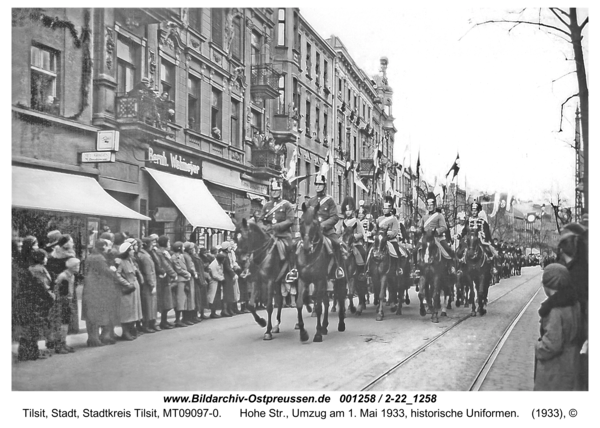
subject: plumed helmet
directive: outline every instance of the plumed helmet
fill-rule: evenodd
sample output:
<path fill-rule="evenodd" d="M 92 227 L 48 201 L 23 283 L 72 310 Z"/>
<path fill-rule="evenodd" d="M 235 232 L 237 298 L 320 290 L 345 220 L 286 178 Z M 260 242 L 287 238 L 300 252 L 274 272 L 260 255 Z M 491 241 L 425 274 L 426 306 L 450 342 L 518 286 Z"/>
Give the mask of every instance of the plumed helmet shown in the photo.
<path fill-rule="evenodd" d="M 392 209 L 394 205 L 394 202 L 393 197 L 389 196 L 386 196 L 383 204 L 383 208 L 388 208 Z"/>
<path fill-rule="evenodd" d="M 360 206 L 358 210 L 357 209 L 357 214 L 360 215 L 362 215 L 361 214 L 366 216 L 369 215 L 369 211 L 368 207 L 364 206 Z"/>
<path fill-rule="evenodd" d="M 471 210 L 475 209 L 478 212 L 482 210 L 482 206 L 481 204 L 477 202 L 473 202 L 471 205 Z"/>
<path fill-rule="evenodd" d="M 318 173 L 315 177 L 314 184 L 316 185 L 321 184 L 325 185 L 327 184 L 325 175 L 319 174 Z"/>
<path fill-rule="evenodd" d="M 341 207 L 342 205 L 341 211 L 342 209 L 342 212 L 350 211 L 354 211 L 356 210 L 356 206 L 354 198 L 350 196 L 347 196 L 343 201 Z"/>
<path fill-rule="evenodd" d="M 436 202 L 436 197 L 434 193 L 432 192 L 428 192 L 426 196 L 426 201 L 433 200 L 434 205 Z"/>
<path fill-rule="evenodd" d="M 270 184 L 270 190 L 273 191 L 281 191 L 282 189 L 281 181 L 280 183 L 276 178 L 272 178 Z"/>

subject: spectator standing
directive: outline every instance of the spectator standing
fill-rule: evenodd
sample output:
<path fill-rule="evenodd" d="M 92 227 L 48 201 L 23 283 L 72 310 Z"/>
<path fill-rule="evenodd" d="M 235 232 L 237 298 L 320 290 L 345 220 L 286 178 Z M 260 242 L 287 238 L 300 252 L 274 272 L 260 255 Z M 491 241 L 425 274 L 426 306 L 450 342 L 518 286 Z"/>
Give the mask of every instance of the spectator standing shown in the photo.
<path fill-rule="evenodd" d="M 150 237 L 145 237 L 142 241 L 142 247 L 138 252 L 137 256 L 138 264 L 142 276 L 141 293 L 142 304 L 143 326 L 144 333 L 155 333 L 156 329 L 157 299 L 156 290 L 157 282 L 155 264 L 150 253 L 156 241 Z"/>
<path fill-rule="evenodd" d="M 134 340 L 137 336 L 135 329 L 135 323 L 142 318 L 140 287 L 139 285 L 141 276 L 134 262 L 134 248 L 132 242 L 124 242 L 119 248 L 119 256 L 120 262 L 117 271 L 117 279 L 121 288 L 120 322 L 122 329 L 121 340 Z"/>
<path fill-rule="evenodd" d="M 536 364 L 534 374 L 534 391 L 566 391 L 579 389 L 579 337 L 581 330 L 581 314 L 576 292 L 571 283 L 571 279 L 567 268 L 558 263 L 547 265 L 542 274 L 542 281 L 545 293 L 548 297 L 541 305 L 539 311 L 540 319 L 540 337 L 535 346 L 535 352 Z"/>
<path fill-rule="evenodd" d="M 63 354 L 76 352 L 73 348 L 67 345 L 67 336 L 73 316 L 77 316 L 77 312 L 73 313 L 73 301 L 75 294 L 75 280 L 76 276 L 79 272 L 80 266 L 80 260 L 73 257 L 66 260 L 66 268 L 56 279 L 54 291 L 56 298 L 54 306 L 55 316 L 60 326 L 60 336 L 56 339 L 55 346 L 55 352 L 58 354 Z"/>
<path fill-rule="evenodd" d="M 193 257 L 194 257 L 196 252 L 195 245 L 193 242 L 185 242 L 183 248 L 184 249 L 183 254 L 186 266 L 186 270 L 190 273 L 191 277 L 189 283 L 189 287 L 186 287 L 186 300 L 185 309 L 183 317 L 184 322 L 195 324 L 201 322 L 201 319 L 197 317 L 196 295 L 197 289 L 197 283 L 199 276 Z"/>
<path fill-rule="evenodd" d="M 171 256 L 173 263 L 173 268 L 177 274 L 176 285 L 172 287 L 173 297 L 176 313 L 175 327 L 185 327 L 194 324 L 182 319 L 183 313 L 186 309 L 187 292 L 191 289 L 190 282 L 191 278 L 191 274 L 187 271 L 185 259 L 183 255 L 183 243 L 180 241 L 173 243 Z"/>
<path fill-rule="evenodd" d="M 229 256 L 230 254 L 231 243 L 228 241 L 222 242 L 221 251 L 225 256 L 223 263 L 224 280 L 223 283 L 223 302 L 221 315 L 229 316 L 233 316 L 234 313 L 240 313 L 237 309 L 237 302 L 235 296 L 235 282 L 237 279 L 237 275 L 234 270 Z"/>
<path fill-rule="evenodd" d="M 208 282 L 210 277 L 207 271 L 209 263 L 206 257 L 206 250 L 204 247 L 200 247 L 198 251 L 192 255 L 192 259 L 199 277 L 196 281 L 196 287 L 195 294 L 197 317 L 202 320 L 206 319 L 208 317 L 204 314 L 204 310 L 208 308 L 207 296 Z"/>
<path fill-rule="evenodd" d="M 222 288 L 222 284 L 225 279 L 223 271 L 223 263 L 226 258 L 226 254 L 219 253 L 211 263 L 210 262 L 209 269 L 210 279 L 208 288 L 207 299 L 211 309 L 210 318 L 220 318 L 223 313 L 220 315 L 216 313 L 216 309 L 219 302 L 221 301 L 220 296 Z"/>
<path fill-rule="evenodd" d="M 157 280 L 157 304 L 158 310 L 161 314 L 161 318 L 160 329 L 171 329 L 175 326 L 167 321 L 168 312 L 174 308 L 173 299 L 171 289 L 171 283 L 176 286 L 177 274 L 174 270 L 170 252 L 170 239 L 165 235 L 158 237 L 156 254 L 159 266 L 157 270 L 160 274 Z"/>

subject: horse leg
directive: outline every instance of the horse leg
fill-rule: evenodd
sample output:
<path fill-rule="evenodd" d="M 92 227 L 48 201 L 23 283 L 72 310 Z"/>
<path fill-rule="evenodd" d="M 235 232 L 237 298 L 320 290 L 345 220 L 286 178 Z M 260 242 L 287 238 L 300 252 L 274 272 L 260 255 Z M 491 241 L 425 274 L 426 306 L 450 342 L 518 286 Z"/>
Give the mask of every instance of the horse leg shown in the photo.
<path fill-rule="evenodd" d="M 377 308 L 376 321 L 382 321 L 384 317 L 384 310 L 385 300 L 387 285 L 386 275 L 384 274 L 379 276 L 378 280 L 379 286 L 379 303 Z"/>
<path fill-rule="evenodd" d="M 267 300 L 267 304 L 266 308 L 267 312 L 267 329 L 264 335 L 263 340 L 272 340 L 272 323 L 273 303 L 274 299 L 273 294 L 273 290 L 274 284 L 272 280 L 267 283 L 267 295 L 266 293 Z"/>
<path fill-rule="evenodd" d="M 329 324 L 328 319 L 328 313 L 330 298 L 330 293 L 328 292 L 324 293 L 322 301 L 324 310 L 323 311 L 323 320 L 321 326 L 321 331 L 322 335 L 326 335 L 328 334 L 328 330 L 327 328 Z M 335 299 L 334 302 L 335 304 Z"/>
<path fill-rule="evenodd" d="M 282 294 L 280 293 L 276 293 L 275 300 L 276 301 L 277 313 L 276 317 L 277 323 L 272 329 L 272 333 L 280 333 L 281 316 L 283 305 L 284 298 Z"/>
<path fill-rule="evenodd" d="M 361 315 L 366 306 L 365 287 L 365 282 L 358 279 L 353 279 L 352 281 L 355 285 L 356 289 L 356 293 L 358 297 L 358 306 L 356 309 L 356 313 L 357 315 Z"/>
<path fill-rule="evenodd" d="M 426 293 L 425 288 L 426 278 L 423 276 L 420 277 L 418 294 L 420 305 L 420 315 L 425 317 L 426 313 L 426 309 L 425 305 L 426 299 Z"/>
<path fill-rule="evenodd" d="M 257 283 L 256 283 L 252 290 L 252 293 L 250 301 L 248 305 L 248 309 L 249 309 L 256 323 L 257 322 L 262 328 L 266 327 L 267 323 L 264 319 L 257 314 L 256 309 L 256 302 L 258 299 L 259 290 L 257 289 L 259 288 Z"/>
<path fill-rule="evenodd" d="M 316 333 L 313 339 L 313 342 L 322 342 L 322 329 L 321 318 L 323 310 L 322 304 L 327 292 L 326 289 L 326 284 L 322 284 L 322 282 L 327 280 L 319 280 L 319 287 L 317 290 L 315 298 L 315 306 L 314 311 L 316 312 L 317 322 Z"/>
<path fill-rule="evenodd" d="M 336 292 L 337 296 L 334 296 L 337 298 L 339 306 L 338 319 L 338 332 L 345 332 L 345 312 L 346 288 L 346 281 L 343 277 L 342 279 L 336 281 Z"/>
<path fill-rule="evenodd" d="M 357 294 L 356 289 L 356 278 L 352 277 L 349 276 L 348 283 L 348 308 L 352 314 L 356 313 L 356 308 L 353 301 L 355 294 Z M 359 296 L 359 300 L 360 302 L 360 298 Z"/>
<path fill-rule="evenodd" d="M 298 286 L 296 302 L 297 316 L 297 323 L 295 329 L 300 330 L 300 341 L 305 342 L 309 339 L 308 334 L 304 327 L 303 317 L 302 316 L 302 311 L 304 303 L 305 295 L 307 292 L 306 287 L 303 281 L 299 279 L 298 282 Z"/>
<path fill-rule="evenodd" d="M 433 282 L 432 309 L 432 316 L 431 318 L 433 323 L 439 323 L 438 313 L 441 307 L 440 298 L 441 292 L 440 275 L 435 275 Z"/>

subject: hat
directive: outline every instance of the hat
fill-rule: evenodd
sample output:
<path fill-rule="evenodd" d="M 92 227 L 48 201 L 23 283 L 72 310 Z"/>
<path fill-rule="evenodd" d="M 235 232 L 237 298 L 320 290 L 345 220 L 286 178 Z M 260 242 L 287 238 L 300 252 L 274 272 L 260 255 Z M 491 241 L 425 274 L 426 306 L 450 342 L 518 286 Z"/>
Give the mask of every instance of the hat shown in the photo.
<path fill-rule="evenodd" d="M 184 250 L 192 249 L 196 246 L 195 245 L 193 242 L 187 241 L 189 242 L 185 242 L 183 245 Z"/>
<path fill-rule="evenodd" d="M 172 245 L 171 249 L 176 252 L 180 252 L 181 251 L 183 247 L 183 243 L 181 241 L 177 241 Z"/>
<path fill-rule="evenodd" d="M 482 210 L 482 208 L 481 204 L 477 202 L 473 202 L 471 205 L 471 209 L 476 209 L 478 212 Z"/>
<path fill-rule="evenodd" d="M 563 231 L 567 230 L 572 232 L 575 234 L 579 235 L 583 235 L 586 231 L 584 227 L 580 224 L 578 223 L 572 222 L 570 223 L 569 223 L 563 227 Z"/>
<path fill-rule="evenodd" d="M 426 201 L 433 200 L 435 204 L 436 200 L 436 197 L 434 193 L 432 192 L 428 192 L 426 196 Z"/>
<path fill-rule="evenodd" d="M 272 178 L 271 182 L 270 183 L 270 190 L 273 191 L 281 191 L 282 189 L 281 183 L 275 178 Z"/>
<path fill-rule="evenodd" d="M 384 209 L 389 208 L 389 209 L 393 208 L 394 202 L 392 197 L 390 196 L 386 196 L 385 198 L 385 202 L 383 203 L 383 207 Z"/>
<path fill-rule="evenodd" d="M 161 247 L 166 247 L 169 241 L 169 237 L 165 235 L 163 235 L 158 238 L 158 245 Z"/>
<path fill-rule="evenodd" d="M 57 245 L 58 245 L 58 240 L 61 238 L 62 234 L 59 230 L 52 230 L 54 231 L 50 231 L 47 235 L 48 242 L 47 247 L 53 247 Z"/>
<path fill-rule="evenodd" d="M 320 184 L 326 185 L 326 178 L 325 176 L 321 174 L 317 174 L 315 177 L 314 183 L 315 185 Z"/>
<path fill-rule="evenodd" d="M 569 229 L 566 229 L 565 227 L 561 233 L 559 240 L 559 245 L 564 241 L 572 237 L 575 237 L 580 235 L 576 233 Z"/>
<path fill-rule="evenodd" d="M 150 236 L 148 236 L 143 238 L 142 237 L 142 242 L 144 246 L 148 246 L 152 244 L 155 240 L 155 239 Z"/>
<path fill-rule="evenodd" d="M 67 268 L 73 267 L 79 264 L 80 264 L 80 260 L 78 258 L 72 257 L 70 259 L 69 257 L 65 263 L 65 264 Z"/>
<path fill-rule="evenodd" d="M 123 254 L 127 252 L 131 248 L 132 244 L 131 242 L 123 242 L 119 247 L 119 254 Z"/>
<path fill-rule="evenodd" d="M 150 234 L 149 237 L 155 240 L 158 240 L 159 239 L 159 235 L 158 235 L 154 233 L 152 234 Z"/>
<path fill-rule="evenodd" d="M 342 211 L 355 211 L 356 207 L 353 197 L 349 196 L 348 196 L 343 200 L 342 205 Z"/>
<path fill-rule="evenodd" d="M 228 241 L 224 241 L 221 245 L 221 250 L 227 250 L 231 248 L 231 243 Z"/>
<path fill-rule="evenodd" d="M 72 238 L 70 235 L 66 234 L 65 235 L 61 235 L 56 244 L 57 245 L 61 247 L 68 243 Z"/>
<path fill-rule="evenodd" d="M 569 272 L 567 268 L 561 264 L 557 263 L 553 263 L 545 266 L 542 276 L 542 282 L 544 287 L 548 288 L 552 290 L 558 290 L 565 289 L 571 287 L 571 280 Z"/>
<path fill-rule="evenodd" d="M 100 235 L 100 239 L 108 240 L 109 241 L 113 242 L 114 238 L 114 234 L 110 232 L 104 232 Z"/>

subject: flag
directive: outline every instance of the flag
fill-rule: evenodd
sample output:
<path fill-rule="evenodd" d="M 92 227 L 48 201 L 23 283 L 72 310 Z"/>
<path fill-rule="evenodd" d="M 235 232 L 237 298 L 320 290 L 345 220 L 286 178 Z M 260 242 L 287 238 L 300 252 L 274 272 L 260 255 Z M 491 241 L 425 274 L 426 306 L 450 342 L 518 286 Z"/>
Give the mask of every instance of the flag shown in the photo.
<path fill-rule="evenodd" d="M 311 173 L 313 174 L 309 174 L 302 176 L 295 176 L 288 180 L 289 184 L 293 187 L 296 186 L 302 181 L 307 178 L 311 176 L 316 175 L 316 173 Z"/>
<path fill-rule="evenodd" d="M 512 210 L 512 201 L 513 199 L 512 192 L 510 189 L 509 192 L 507 194 L 506 201 L 507 205 L 506 207 L 506 211 L 509 212 Z"/>
<path fill-rule="evenodd" d="M 384 189 L 383 187 L 384 194 L 389 190 L 391 190 L 392 184 L 391 186 L 391 181 L 388 170 L 386 169 L 384 173 L 383 185 Z"/>
<path fill-rule="evenodd" d="M 417 182 L 421 181 L 420 180 L 420 164 L 421 166 L 420 159 L 420 150 L 419 150 L 417 162 L 416 166 L 416 170 Z"/>
<path fill-rule="evenodd" d="M 453 164 L 446 175 L 446 178 L 448 178 L 448 175 L 453 171 L 454 171 L 452 179 L 454 179 L 458 173 L 460 168 L 460 162 L 459 155 L 457 152 L 457 156 Z"/>
<path fill-rule="evenodd" d="M 358 169 L 353 171 L 352 171 L 354 178 L 353 180 L 356 185 L 362 189 L 367 192 L 369 192 L 368 188 L 364 185 L 358 174 Z"/>
<path fill-rule="evenodd" d="M 408 144 L 405 147 L 404 155 L 403 156 L 402 163 L 400 171 L 400 178 L 401 176 L 402 178 L 405 167 L 406 159 L 409 147 Z"/>
<path fill-rule="evenodd" d="M 325 159 L 322 163 L 319 172 L 319 174 L 325 176 L 327 180 L 328 173 L 330 168 L 329 161 L 330 156 L 329 152 L 328 152 Z"/>
<path fill-rule="evenodd" d="M 507 194 L 505 193 L 501 193 L 500 196 L 499 212 L 508 211 L 508 207 Z"/>
<path fill-rule="evenodd" d="M 296 147 L 293 152 L 290 161 L 289 168 L 287 172 L 286 178 L 288 182 L 295 176 L 298 157 L 298 148 Z"/>
<path fill-rule="evenodd" d="M 500 204 L 500 193 L 498 192 L 495 193 L 494 201 L 494 205 L 492 213 L 491 212 L 490 217 L 494 217 L 498 212 Z"/>

